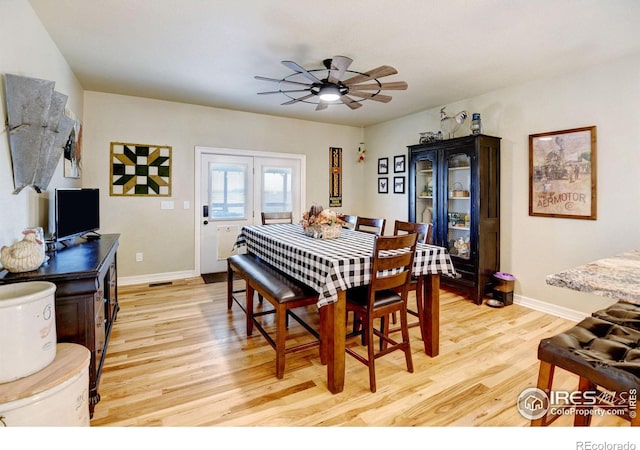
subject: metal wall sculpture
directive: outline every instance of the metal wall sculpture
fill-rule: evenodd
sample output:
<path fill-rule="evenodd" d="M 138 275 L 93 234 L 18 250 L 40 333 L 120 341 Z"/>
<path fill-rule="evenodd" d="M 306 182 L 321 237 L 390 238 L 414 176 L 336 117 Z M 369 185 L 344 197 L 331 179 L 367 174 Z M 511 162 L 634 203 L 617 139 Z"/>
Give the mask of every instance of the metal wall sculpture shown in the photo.
<path fill-rule="evenodd" d="M 9 74 L 4 74 L 5 86 L 9 143 L 13 168 L 15 195 L 27 186 L 31 186 L 39 193 L 47 189 L 74 124 L 73 120 L 64 115 L 64 111 L 68 96 L 54 91 L 55 82 Z"/>

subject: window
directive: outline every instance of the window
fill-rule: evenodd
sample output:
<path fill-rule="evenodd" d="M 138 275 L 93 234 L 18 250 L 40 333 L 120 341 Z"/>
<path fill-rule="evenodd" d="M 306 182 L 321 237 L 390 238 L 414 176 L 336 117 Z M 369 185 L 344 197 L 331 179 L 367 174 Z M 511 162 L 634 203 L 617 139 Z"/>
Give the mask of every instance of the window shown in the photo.
<path fill-rule="evenodd" d="M 227 219 L 234 218 L 242 218 L 246 217 L 246 199 L 247 169 L 244 165 L 210 164 L 211 175 L 210 198 L 211 200 L 209 218 Z"/>

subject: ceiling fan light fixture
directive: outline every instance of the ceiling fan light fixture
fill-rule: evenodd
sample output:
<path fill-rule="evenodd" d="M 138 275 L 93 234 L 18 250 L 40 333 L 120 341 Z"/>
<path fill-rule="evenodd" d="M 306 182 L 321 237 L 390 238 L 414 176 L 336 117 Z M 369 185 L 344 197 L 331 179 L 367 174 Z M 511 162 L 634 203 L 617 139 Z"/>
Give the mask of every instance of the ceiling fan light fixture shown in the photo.
<path fill-rule="evenodd" d="M 335 101 L 339 99 L 341 95 L 340 90 L 335 86 L 324 86 L 319 90 L 318 95 L 322 101 L 329 102 Z"/>

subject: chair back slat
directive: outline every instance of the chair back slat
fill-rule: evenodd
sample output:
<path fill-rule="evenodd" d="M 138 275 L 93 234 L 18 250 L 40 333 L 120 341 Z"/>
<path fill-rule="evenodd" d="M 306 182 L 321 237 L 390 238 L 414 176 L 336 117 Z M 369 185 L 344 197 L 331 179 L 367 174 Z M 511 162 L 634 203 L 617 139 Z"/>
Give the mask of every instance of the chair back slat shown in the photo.
<path fill-rule="evenodd" d="M 382 218 L 372 218 L 362 217 L 358 216 L 356 222 L 355 226 L 355 230 L 374 234 L 378 236 L 384 235 L 384 231 L 386 223 L 386 219 Z"/>
<path fill-rule="evenodd" d="M 293 223 L 293 216 L 292 212 L 262 212 L 261 214 L 262 224 L 264 225 L 280 223 L 291 224 Z"/>
<path fill-rule="evenodd" d="M 394 226 L 394 235 L 397 235 L 405 233 L 415 233 L 419 236 L 417 237 L 418 243 L 425 244 L 431 243 L 432 236 L 432 232 L 433 228 L 431 223 L 423 223 L 409 222 L 396 220 Z"/>

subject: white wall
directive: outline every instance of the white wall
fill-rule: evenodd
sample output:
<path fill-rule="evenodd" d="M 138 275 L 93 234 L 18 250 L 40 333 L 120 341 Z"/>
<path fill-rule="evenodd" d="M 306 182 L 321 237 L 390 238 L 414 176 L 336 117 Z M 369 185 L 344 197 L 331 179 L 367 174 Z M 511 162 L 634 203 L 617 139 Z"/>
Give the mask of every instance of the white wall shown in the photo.
<path fill-rule="evenodd" d="M 363 177 L 364 166 L 356 162 L 362 135 L 360 128 L 317 123 L 185 104 L 93 92 L 86 92 L 84 105 L 83 186 L 101 188 L 101 233 L 121 233 L 118 261 L 120 277 L 140 277 L 145 275 L 172 274 L 194 270 L 194 205 L 194 188 L 195 146 L 201 146 L 300 154 L 306 154 L 307 203 L 316 202 L 327 207 L 329 194 L 329 147 L 343 148 L 343 207 L 335 210 L 354 211 L 361 205 L 360 181 Z M 172 146 L 172 172 L 173 184 L 171 197 L 109 197 L 109 164 L 110 142 L 124 142 L 144 144 L 159 144 Z M 175 210 L 160 210 L 161 200 L 174 200 Z M 144 262 L 135 262 L 135 252 L 144 252 Z M 190 201 L 191 209 L 185 211 L 182 207 L 184 201 Z"/>
<path fill-rule="evenodd" d="M 28 2 L 21 0 L 1 0 L 0 5 L 0 74 L 6 73 L 55 81 L 55 90 L 68 96 L 67 105 L 78 117 L 82 118 L 82 89 L 66 62 L 36 16 Z M 6 128 L 6 116 L 4 90 L 4 79 L 2 79 L 2 88 L 0 88 L 0 116 L 2 120 L 0 136 L 0 246 L 10 245 L 23 237 L 21 233 L 24 228 L 34 226 L 44 226 L 47 220 L 48 193 L 38 194 L 30 187 L 23 189 L 19 194 L 13 194 L 14 188 L 11 156 Z M 80 180 L 63 177 L 62 157 L 48 188 L 49 193 L 56 187 L 80 186 Z"/>
<path fill-rule="evenodd" d="M 461 110 L 481 113 L 484 133 L 501 137 L 501 270 L 514 274 L 517 278 L 515 293 L 525 300 L 538 300 L 587 313 L 612 302 L 612 300 L 545 285 L 545 278 L 549 274 L 632 249 L 640 247 L 638 228 L 640 221 L 640 69 L 640 56 L 636 55 L 568 75 L 503 89 L 447 106 L 446 111 L 453 114 Z M 597 189 L 598 217 L 596 221 L 537 217 L 528 216 L 528 135 L 538 133 L 562 130 L 597 125 Z M 419 132 L 439 130 L 439 107 L 365 129 L 370 160 L 407 152 L 406 146 L 418 143 Z M 407 217 L 407 196 L 398 194 L 375 195 L 376 169 L 372 163 L 366 169 L 367 212 L 392 219 Z M 469 134 L 468 122 L 458 131 L 457 136 Z"/>

